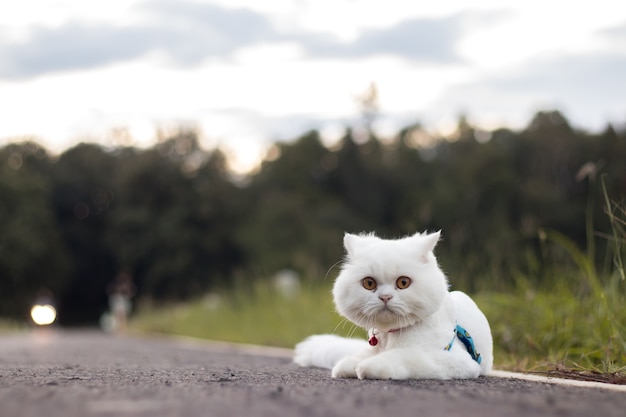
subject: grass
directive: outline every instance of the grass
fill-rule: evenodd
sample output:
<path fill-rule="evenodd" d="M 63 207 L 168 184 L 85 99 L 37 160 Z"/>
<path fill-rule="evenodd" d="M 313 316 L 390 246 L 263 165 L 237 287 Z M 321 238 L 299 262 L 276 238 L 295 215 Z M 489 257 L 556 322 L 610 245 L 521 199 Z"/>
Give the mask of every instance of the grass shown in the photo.
<path fill-rule="evenodd" d="M 4 333 L 16 332 L 17 331 L 22 331 L 27 328 L 26 324 L 22 323 L 12 320 L 0 318 L 0 335 Z"/>
<path fill-rule="evenodd" d="M 334 312 L 329 285 L 306 284 L 294 298 L 284 296 L 276 290 L 271 282 L 257 281 L 244 291 L 227 291 L 220 294 L 211 294 L 187 303 L 160 307 L 145 303 L 139 307 L 138 313 L 131 322 L 131 327 L 144 331 L 183 335 L 218 340 L 274 346 L 289 347 L 311 334 L 334 332 L 340 334 L 349 335 L 359 331 L 355 327 L 344 321 Z"/>
<path fill-rule="evenodd" d="M 572 375 L 582 373 L 607 376 L 612 380 L 626 381 L 626 275 L 623 260 L 623 245 L 626 241 L 626 211 L 622 205 L 610 200 L 602 177 L 601 181 L 605 212 L 610 222 L 612 232 L 605 234 L 596 232 L 593 223 L 593 206 L 591 197 L 586 216 L 587 247 L 582 251 L 573 241 L 557 231 L 547 230 L 540 231 L 540 236 L 546 245 L 550 244 L 566 253 L 572 262 L 570 266 L 560 264 L 555 274 L 540 288 L 533 288 L 524 277 L 517 280 L 517 287 L 514 292 L 506 294 L 480 294 L 477 301 L 490 320 L 494 337 L 497 364 L 514 370 L 528 370 L 547 371 Z M 607 255 L 613 261 L 599 273 L 595 240 L 599 237 L 608 240 Z"/>
<path fill-rule="evenodd" d="M 546 371 L 552 369 L 562 368 L 591 371 L 606 374 L 624 371 L 626 366 L 626 350 L 624 326 L 620 323 L 626 323 L 626 310 L 621 307 L 626 300 L 621 294 L 613 293 L 607 296 L 604 303 L 591 296 L 572 292 L 570 283 L 561 282 L 551 291 L 536 292 L 529 289 L 519 290 L 512 294 L 481 294 L 476 297 L 477 302 L 490 320 L 494 341 L 496 366 L 502 369 L 522 371 Z"/>

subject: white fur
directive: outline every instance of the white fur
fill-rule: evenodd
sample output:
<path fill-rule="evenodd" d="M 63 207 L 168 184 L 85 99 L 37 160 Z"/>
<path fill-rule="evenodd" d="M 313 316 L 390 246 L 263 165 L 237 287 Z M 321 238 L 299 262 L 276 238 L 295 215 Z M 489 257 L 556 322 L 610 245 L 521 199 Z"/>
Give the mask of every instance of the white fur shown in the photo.
<path fill-rule="evenodd" d="M 392 379 L 434 378 L 438 379 L 475 378 L 490 371 L 493 363 L 491 331 L 487 320 L 470 297 L 460 291 L 448 292 L 447 279 L 437 264 L 433 251 L 439 237 L 438 233 L 419 234 L 396 240 L 385 240 L 372 235 L 345 235 L 344 240 L 347 257 L 333 288 L 333 296 L 337 311 L 348 320 L 375 333 L 379 343 L 373 347 L 363 340 L 349 339 L 333 335 L 314 335 L 296 345 L 294 361 L 299 365 L 332 369 L 332 376 L 337 378 Z M 457 323 L 469 332 L 482 359 L 480 365 L 472 358 L 461 341 L 455 338 L 454 330 Z M 397 288 L 396 281 L 401 275 L 411 278 L 411 285 L 404 289 Z M 363 280 L 366 276 L 376 279 L 377 287 L 373 290 L 364 289 Z M 454 339 L 452 347 L 449 351 L 443 349 Z"/>

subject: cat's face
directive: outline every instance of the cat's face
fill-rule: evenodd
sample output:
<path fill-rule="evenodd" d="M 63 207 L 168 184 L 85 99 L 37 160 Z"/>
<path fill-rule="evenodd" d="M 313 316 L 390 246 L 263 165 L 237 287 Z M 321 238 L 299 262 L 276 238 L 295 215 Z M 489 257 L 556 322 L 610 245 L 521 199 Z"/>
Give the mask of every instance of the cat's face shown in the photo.
<path fill-rule="evenodd" d="M 334 285 L 333 295 L 336 307 L 339 313 L 354 323 L 364 328 L 375 328 L 383 330 L 406 327 L 422 320 L 438 310 L 447 292 L 448 284 L 434 257 L 433 250 L 439 238 L 439 232 L 431 234 L 418 234 L 398 240 L 386 240 L 370 235 L 345 235 L 344 242 L 348 257 Z"/>

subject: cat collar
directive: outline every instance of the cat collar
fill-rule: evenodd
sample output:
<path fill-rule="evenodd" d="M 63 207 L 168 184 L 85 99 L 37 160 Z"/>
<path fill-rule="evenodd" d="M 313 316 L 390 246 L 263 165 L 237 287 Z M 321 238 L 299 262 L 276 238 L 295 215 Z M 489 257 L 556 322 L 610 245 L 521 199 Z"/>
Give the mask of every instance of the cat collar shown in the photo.
<path fill-rule="evenodd" d="M 475 345 L 471 336 L 468 331 L 461 326 L 457 324 L 454 331 L 454 335 L 452 339 L 449 344 L 444 347 L 444 350 L 448 351 L 451 349 L 454 342 L 457 338 L 462 342 L 473 360 L 480 364 L 482 359 L 480 353 L 477 352 Z"/>
<path fill-rule="evenodd" d="M 368 331 L 368 342 L 370 346 L 375 346 L 378 344 L 378 340 L 376 336 L 377 332 L 373 328 L 369 330 Z"/>
<path fill-rule="evenodd" d="M 480 364 L 482 360 L 480 353 L 477 352 L 476 347 L 470 334 L 465 328 L 457 324 L 454 330 L 454 335 L 451 341 L 443 349 L 447 351 L 450 351 L 454 343 L 455 339 L 459 339 L 463 344 L 473 360 Z M 372 347 L 377 346 L 378 342 L 376 335 L 380 333 L 375 329 L 373 328 L 368 331 L 368 342 Z M 388 333 L 392 333 L 401 330 L 399 327 L 394 329 L 388 330 Z"/>
<path fill-rule="evenodd" d="M 368 342 L 371 346 L 375 346 L 378 344 L 378 340 L 376 336 L 376 335 L 380 333 L 374 328 L 368 330 Z M 386 332 L 391 333 L 396 332 L 400 330 L 400 328 L 394 328 L 396 329 L 391 329 Z"/>

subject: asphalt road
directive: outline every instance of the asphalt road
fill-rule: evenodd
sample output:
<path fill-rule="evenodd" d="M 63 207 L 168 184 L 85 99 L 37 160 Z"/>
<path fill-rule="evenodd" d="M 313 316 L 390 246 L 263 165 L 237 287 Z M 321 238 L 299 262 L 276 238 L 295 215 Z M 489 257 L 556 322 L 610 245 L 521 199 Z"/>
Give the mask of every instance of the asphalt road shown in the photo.
<path fill-rule="evenodd" d="M 0 417 L 55 416 L 151 416 L 272 416 L 377 416 L 447 417 L 490 416 L 624 416 L 626 412 L 626 393 L 592 388 L 581 388 L 495 377 L 482 377 L 476 380 L 440 381 L 378 381 L 334 380 L 326 370 L 298 368 L 286 355 L 289 351 L 250 351 L 217 344 L 184 342 L 164 338 L 112 336 L 93 331 L 46 331 L 0 336 Z"/>

